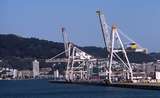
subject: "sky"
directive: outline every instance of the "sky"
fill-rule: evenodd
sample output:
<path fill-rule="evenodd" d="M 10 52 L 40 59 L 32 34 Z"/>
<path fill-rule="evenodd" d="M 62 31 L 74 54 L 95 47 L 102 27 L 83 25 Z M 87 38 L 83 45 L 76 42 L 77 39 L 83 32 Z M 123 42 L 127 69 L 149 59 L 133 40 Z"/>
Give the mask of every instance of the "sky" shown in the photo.
<path fill-rule="evenodd" d="M 34 37 L 47 40 L 58 42 L 62 42 L 61 27 L 65 27 L 69 37 L 69 40 L 80 46 L 93 46 L 104 47 L 104 44 L 102 36 L 98 18 L 96 15 L 96 10 L 101 10 L 105 14 L 107 21 L 109 25 L 115 24 L 127 35 L 134 40 L 144 48 L 148 48 L 149 52 L 160 52 L 160 43 L 159 45 L 160 39 L 160 0 L 0 0 L 0 34 L 16 34 L 20 36 L 27 37 Z"/>

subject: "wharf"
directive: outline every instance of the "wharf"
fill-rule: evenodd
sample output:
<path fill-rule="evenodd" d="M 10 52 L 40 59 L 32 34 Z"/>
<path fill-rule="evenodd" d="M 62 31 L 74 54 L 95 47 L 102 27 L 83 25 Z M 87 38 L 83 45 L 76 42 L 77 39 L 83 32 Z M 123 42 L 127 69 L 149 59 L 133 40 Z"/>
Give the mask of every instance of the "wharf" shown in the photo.
<path fill-rule="evenodd" d="M 84 80 L 86 81 L 82 80 L 84 81 L 80 80 L 74 81 L 58 80 L 49 80 L 50 83 L 55 83 L 70 84 L 74 84 L 89 85 L 100 86 L 113 87 L 128 88 L 138 89 L 153 90 L 160 90 L 160 82 L 159 84 L 157 83 L 111 83 L 109 84 L 103 81 L 92 81 Z"/>
<path fill-rule="evenodd" d="M 128 88 L 140 89 L 153 90 L 160 90 L 160 84 L 158 83 L 114 83 L 110 84 L 107 84 L 107 86 L 115 87 Z"/>

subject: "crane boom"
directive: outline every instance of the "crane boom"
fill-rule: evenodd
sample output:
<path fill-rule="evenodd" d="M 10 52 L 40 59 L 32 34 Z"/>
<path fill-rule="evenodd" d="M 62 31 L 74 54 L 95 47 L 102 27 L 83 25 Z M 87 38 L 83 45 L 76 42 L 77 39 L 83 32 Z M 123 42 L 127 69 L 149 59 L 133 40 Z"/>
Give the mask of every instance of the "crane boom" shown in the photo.
<path fill-rule="evenodd" d="M 99 19 L 102 33 L 105 45 L 105 47 L 106 47 L 108 52 L 110 52 L 110 47 L 111 49 L 110 42 L 110 34 L 108 28 L 108 23 L 107 25 L 106 20 L 104 14 L 101 13 L 101 11 L 96 11 L 97 14 Z"/>
<path fill-rule="evenodd" d="M 66 52 L 65 53 L 67 58 L 68 56 L 68 52 L 67 52 L 69 45 L 68 47 L 69 43 L 69 42 L 67 34 L 65 31 L 65 28 L 63 26 L 61 30 L 62 30 L 62 35 L 64 43 L 64 47 Z"/>

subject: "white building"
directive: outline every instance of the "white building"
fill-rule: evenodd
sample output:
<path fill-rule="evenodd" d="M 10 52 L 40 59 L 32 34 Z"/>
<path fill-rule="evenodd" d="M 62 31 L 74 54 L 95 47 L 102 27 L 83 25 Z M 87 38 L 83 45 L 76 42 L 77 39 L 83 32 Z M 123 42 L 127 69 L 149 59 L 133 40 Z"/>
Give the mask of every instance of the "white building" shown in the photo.
<path fill-rule="evenodd" d="M 57 70 L 55 71 L 54 72 L 54 76 L 55 78 L 59 78 L 59 71 Z"/>
<path fill-rule="evenodd" d="M 13 72 L 13 78 L 17 78 L 18 74 L 18 73 L 17 69 L 14 69 Z"/>
<path fill-rule="evenodd" d="M 36 60 L 34 60 L 33 63 L 33 77 L 36 78 L 34 77 L 39 76 L 39 62 Z"/>
<path fill-rule="evenodd" d="M 156 76 L 155 75 L 156 80 L 160 80 L 160 72 L 155 72 L 155 74 Z"/>

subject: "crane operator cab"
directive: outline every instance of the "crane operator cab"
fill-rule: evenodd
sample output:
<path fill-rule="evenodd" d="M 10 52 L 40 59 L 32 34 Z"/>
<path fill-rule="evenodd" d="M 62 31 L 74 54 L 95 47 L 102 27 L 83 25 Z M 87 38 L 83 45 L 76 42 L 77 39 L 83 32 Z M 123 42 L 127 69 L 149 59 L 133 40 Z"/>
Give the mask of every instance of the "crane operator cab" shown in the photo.
<path fill-rule="evenodd" d="M 138 43 L 133 42 L 128 45 L 130 46 L 127 46 L 126 51 L 129 52 L 136 52 L 147 53 L 147 49 L 139 47 L 137 44 Z"/>
<path fill-rule="evenodd" d="M 133 42 L 134 43 L 130 43 L 130 48 L 134 50 L 137 49 L 137 44 Z"/>

